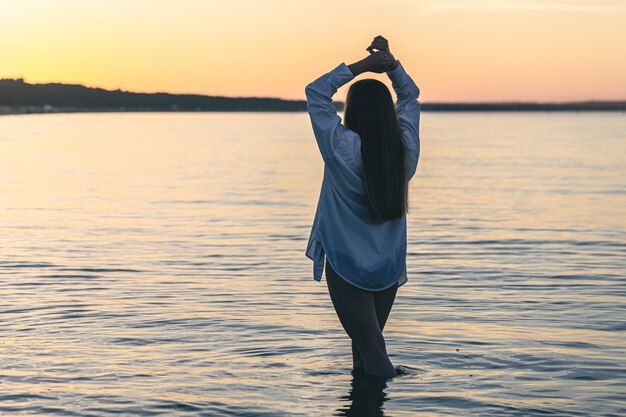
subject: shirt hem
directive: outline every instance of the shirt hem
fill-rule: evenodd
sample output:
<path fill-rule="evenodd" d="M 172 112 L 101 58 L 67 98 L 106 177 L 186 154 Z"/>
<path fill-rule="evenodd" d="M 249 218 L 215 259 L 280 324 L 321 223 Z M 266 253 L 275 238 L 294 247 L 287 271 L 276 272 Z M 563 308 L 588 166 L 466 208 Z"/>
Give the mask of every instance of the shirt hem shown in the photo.
<path fill-rule="evenodd" d="M 347 279 L 341 275 L 333 265 L 327 253 L 326 256 L 326 260 L 330 265 L 339 277 L 350 284 L 360 289 L 367 291 L 374 291 L 372 292 L 382 291 L 392 287 L 393 285 L 398 284 L 402 280 L 402 276 L 397 280 L 386 286 L 381 288 L 376 289 L 366 288 L 354 283 L 348 279 Z M 397 285 L 400 286 L 402 285 Z"/>

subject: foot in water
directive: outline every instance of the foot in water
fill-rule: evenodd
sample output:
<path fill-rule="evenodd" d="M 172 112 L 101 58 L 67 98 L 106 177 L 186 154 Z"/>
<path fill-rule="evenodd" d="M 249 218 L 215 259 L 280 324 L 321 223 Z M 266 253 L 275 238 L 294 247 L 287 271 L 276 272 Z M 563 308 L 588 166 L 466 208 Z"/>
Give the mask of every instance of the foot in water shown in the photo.
<path fill-rule="evenodd" d="M 408 366 L 400 365 L 395 367 L 396 372 L 397 376 L 414 375 L 419 375 L 427 373 L 426 369 L 415 368 Z"/>
<path fill-rule="evenodd" d="M 396 366 L 395 368 L 397 375 L 397 376 L 401 376 L 406 375 L 410 373 L 406 368 L 400 365 L 401 366 Z"/>
<path fill-rule="evenodd" d="M 400 365 L 394 367 L 396 374 L 395 376 L 415 375 L 423 372 L 418 369 Z M 357 377 L 367 377 L 388 379 L 393 378 L 392 376 L 387 378 L 370 375 L 366 373 L 364 367 L 354 367 L 351 371 L 352 376 Z"/>
<path fill-rule="evenodd" d="M 361 376 L 365 375 L 365 371 L 364 367 L 353 367 L 351 371 L 351 374 L 354 376 Z"/>
<path fill-rule="evenodd" d="M 385 377 L 376 375 L 372 375 L 365 372 L 365 368 L 361 367 L 355 367 L 354 369 L 353 367 L 351 373 L 353 377 L 357 378 L 380 379 L 389 379 L 394 378 L 399 375 L 403 375 L 407 373 L 404 371 L 398 372 L 398 368 L 397 367 L 395 368 L 396 372 L 396 375 Z"/>

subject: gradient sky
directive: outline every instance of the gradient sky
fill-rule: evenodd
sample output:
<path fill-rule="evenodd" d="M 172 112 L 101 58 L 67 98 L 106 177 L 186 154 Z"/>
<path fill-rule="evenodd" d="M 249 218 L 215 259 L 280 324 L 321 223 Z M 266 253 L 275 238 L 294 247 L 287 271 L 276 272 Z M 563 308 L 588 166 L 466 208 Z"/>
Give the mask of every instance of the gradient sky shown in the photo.
<path fill-rule="evenodd" d="M 626 0 L 315 0 L 0 0 L 0 77 L 23 77 L 30 82 L 56 81 L 138 91 L 158 91 L 233 96 L 261 96 L 303 99 L 305 84 L 342 62 L 349 64 L 367 55 L 365 49 L 378 33 L 389 39 L 392 51 L 422 89 L 422 101 L 548 101 L 602 99 L 626 99 Z M 386 80 L 386 76 L 369 74 L 361 76 Z M 336 99 L 343 100 L 347 88 L 343 87 Z"/>

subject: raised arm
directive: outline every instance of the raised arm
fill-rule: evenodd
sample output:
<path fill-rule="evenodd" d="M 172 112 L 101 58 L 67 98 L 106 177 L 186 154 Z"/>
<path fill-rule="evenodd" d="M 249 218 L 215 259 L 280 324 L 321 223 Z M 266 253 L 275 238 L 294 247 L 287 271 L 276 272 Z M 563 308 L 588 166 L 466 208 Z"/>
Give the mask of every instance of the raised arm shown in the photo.
<path fill-rule="evenodd" d="M 402 129 L 408 132 L 412 139 L 419 141 L 419 131 L 420 111 L 419 98 L 420 90 L 409 75 L 407 73 L 398 59 L 398 63 L 395 69 L 387 72 L 388 76 L 392 82 L 392 86 L 397 96 L 396 107 L 396 112 Z"/>
<path fill-rule="evenodd" d="M 341 123 L 341 119 L 338 115 L 335 107 L 332 101 L 332 97 L 341 86 L 353 79 L 355 75 L 353 74 L 345 63 L 341 63 L 336 68 L 321 76 L 306 86 L 305 91 L 307 103 L 307 108 L 316 140 L 323 159 L 325 163 L 333 162 L 335 156 L 334 143 L 340 136 L 345 128 Z"/>
<path fill-rule="evenodd" d="M 420 113 L 420 109 L 419 98 L 420 90 L 412 79 L 406 72 L 398 59 L 396 68 L 386 73 L 392 82 L 392 86 L 397 96 L 396 107 L 396 112 L 402 133 L 410 140 L 408 144 L 410 152 L 411 162 L 409 177 L 410 178 L 414 175 L 419 157 L 420 149 L 420 137 L 419 133 Z"/>
<path fill-rule="evenodd" d="M 370 71 L 380 73 L 384 72 L 391 63 L 391 59 L 382 52 L 372 53 L 360 60 L 349 65 L 342 63 L 332 70 L 318 78 L 306 86 L 305 91 L 307 102 L 307 108 L 318 145 L 323 158 L 326 163 L 333 161 L 335 157 L 335 143 L 347 129 L 341 124 L 341 120 L 332 102 L 332 97 L 339 88 L 350 81 L 359 74 Z"/>
<path fill-rule="evenodd" d="M 392 64 L 385 71 L 392 82 L 392 86 L 397 96 L 396 107 L 396 111 L 401 131 L 407 139 L 409 162 L 409 180 L 414 174 L 416 169 L 420 151 L 420 140 L 419 131 L 420 113 L 419 96 L 420 90 L 408 74 L 407 74 L 400 61 L 395 59 L 390 50 L 388 41 L 383 36 L 379 35 L 374 38 L 371 44 L 367 49 L 371 54 L 375 54 L 374 50 L 385 53 Z"/>

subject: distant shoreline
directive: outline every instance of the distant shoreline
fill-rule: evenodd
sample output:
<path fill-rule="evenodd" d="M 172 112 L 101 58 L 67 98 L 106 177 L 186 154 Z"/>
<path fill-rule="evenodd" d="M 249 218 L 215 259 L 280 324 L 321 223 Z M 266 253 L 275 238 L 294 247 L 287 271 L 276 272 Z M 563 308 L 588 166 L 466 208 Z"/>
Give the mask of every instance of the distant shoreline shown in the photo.
<path fill-rule="evenodd" d="M 293 113 L 301 113 L 307 110 L 274 110 L 276 109 L 265 110 L 182 110 L 139 108 L 135 109 L 115 108 L 54 108 L 45 108 L 41 106 L 24 106 L 18 107 L 0 106 L 0 116 L 19 115 L 61 114 L 84 113 L 236 113 L 255 112 L 260 113 L 264 112 Z"/>
<path fill-rule="evenodd" d="M 306 100 L 284 100 L 279 98 L 210 96 L 193 94 L 142 93 L 87 87 L 82 85 L 57 83 L 35 84 L 28 83 L 21 79 L 0 79 L 0 115 L 72 113 L 139 112 L 307 112 Z M 550 103 L 527 102 L 421 103 L 421 110 L 428 112 L 588 112 L 607 111 L 626 112 L 626 101 L 589 101 Z M 335 108 L 339 111 L 343 111 L 344 103 L 334 102 Z"/>
<path fill-rule="evenodd" d="M 493 113 L 532 112 L 530 113 L 572 112 L 576 113 L 583 112 L 587 113 L 594 112 L 617 112 L 626 113 L 626 104 L 611 106 L 580 106 L 575 103 L 571 105 L 556 105 L 540 104 L 524 106 L 483 104 L 461 105 L 452 103 L 432 104 L 421 104 L 421 110 L 425 112 L 450 113 L 478 113 L 482 112 Z M 303 113 L 307 110 L 288 110 L 268 109 L 246 110 L 210 110 L 206 109 L 190 110 L 182 110 L 139 108 L 134 109 L 118 108 L 86 108 L 74 107 L 70 108 L 60 107 L 30 106 L 0 106 L 0 116 L 21 115 L 62 114 L 85 113 L 219 113 Z M 339 107 L 338 112 L 343 110 Z"/>

